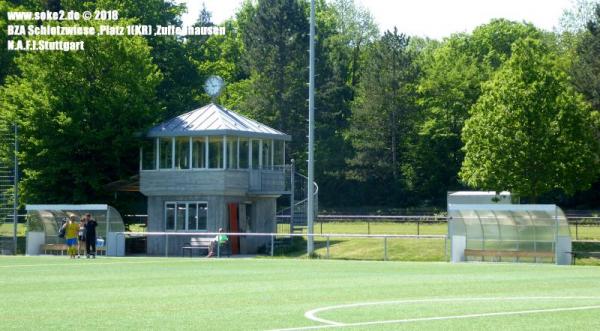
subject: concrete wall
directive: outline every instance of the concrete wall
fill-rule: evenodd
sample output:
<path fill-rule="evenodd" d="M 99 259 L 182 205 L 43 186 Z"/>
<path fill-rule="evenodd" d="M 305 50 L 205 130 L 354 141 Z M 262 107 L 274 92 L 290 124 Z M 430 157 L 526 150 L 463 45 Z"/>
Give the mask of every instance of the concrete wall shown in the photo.
<path fill-rule="evenodd" d="M 250 176 L 250 186 L 249 190 L 253 192 L 281 192 L 285 190 L 285 180 L 283 171 L 263 170 L 257 171 L 251 171 Z"/>
<path fill-rule="evenodd" d="M 219 170 L 205 169 L 203 170 L 171 170 L 149 171 L 141 171 L 140 176 L 140 191 L 147 196 L 196 194 L 200 192 L 207 195 L 211 194 L 228 195 L 243 195 L 248 191 L 249 181 L 249 175 L 248 171 L 238 170 Z"/>
<path fill-rule="evenodd" d="M 285 189 L 285 180 L 283 171 L 264 170 L 245 170 L 200 169 L 196 170 L 162 170 L 140 171 L 140 191 L 147 196 L 196 194 L 201 193 L 207 195 L 244 195 L 250 192 L 258 194 L 275 193 L 283 193 Z"/>
<path fill-rule="evenodd" d="M 229 232 L 229 218 L 228 203 L 235 203 L 239 205 L 239 222 L 240 232 L 273 232 L 277 229 L 275 223 L 276 197 L 225 196 L 221 195 L 182 195 L 178 196 L 166 195 L 148 197 L 148 223 L 147 232 L 165 232 L 165 201 L 207 201 L 207 232 L 217 232 L 220 227 Z M 172 236 L 168 238 L 151 236 L 147 239 L 147 254 L 162 256 L 166 254 L 170 256 L 182 256 L 181 247 L 193 237 L 201 237 L 203 232 L 194 232 L 187 236 Z M 259 248 L 269 242 L 270 238 L 242 237 L 240 241 L 241 254 L 248 254 L 256 253 Z M 250 210 L 250 215 L 244 218 L 246 209 Z M 244 207 L 249 203 L 249 208 Z"/>
<path fill-rule="evenodd" d="M 276 232 L 275 214 L 276 214 L 276 198 L 266 198 L 264 199 L 255 199 L 250 206 L 250 214 L 247 218 L 246 232 L 263 233 L 271 233 Z M 254 254 L 260 251 L 267 252 L 270 250 L 270 237 L 262 237 L 252 236 L 252 237 L 241 238 L 241 254 Z"/>

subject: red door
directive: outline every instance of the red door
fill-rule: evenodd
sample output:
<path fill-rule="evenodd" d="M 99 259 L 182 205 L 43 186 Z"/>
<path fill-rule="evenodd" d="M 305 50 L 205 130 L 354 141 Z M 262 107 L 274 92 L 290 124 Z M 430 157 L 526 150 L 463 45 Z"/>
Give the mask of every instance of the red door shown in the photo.
<path fill-rule="evenodd" d="M 238 203 L 228 203 L 229 211 L 229 224 L 230 232 L 239 232 L 238 208 Z M 239 241 L 239 237 L 235 236 L 230 236 L 231 254 L 239 254 L 239 247 L 240 249 Z"/>

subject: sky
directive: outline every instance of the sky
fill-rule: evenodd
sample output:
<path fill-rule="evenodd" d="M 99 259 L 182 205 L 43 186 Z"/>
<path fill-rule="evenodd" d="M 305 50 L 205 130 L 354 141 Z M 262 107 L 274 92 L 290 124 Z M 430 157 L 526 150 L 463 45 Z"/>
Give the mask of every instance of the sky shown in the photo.
<path fill-rule="evenodd" d="M 355 0 L 355 3 L 369 10 L 373 16 L 381 31 L 391 29 L 396 26 L 400 32 L 408 35 L 441 39 L 457 32 L 471 32 L 475 27 L 488 22 L 493 18 L 505 18 L 516 21 L 525 21 L 530 22 L 542 29 L 551 30 L 558 25 L 560 17 L 564 10 L 572 7 L 572 0 L 405 0 Z M 183 17 L 184 25 L 192 25 L 197 18 L 204 2 L 213 16 L 213 22 L 220 23 L 226 19 L 235 15 L 236 10 L 240 7 L 242 0 L 179 0 L 187 3 L 189 13 Z"/>

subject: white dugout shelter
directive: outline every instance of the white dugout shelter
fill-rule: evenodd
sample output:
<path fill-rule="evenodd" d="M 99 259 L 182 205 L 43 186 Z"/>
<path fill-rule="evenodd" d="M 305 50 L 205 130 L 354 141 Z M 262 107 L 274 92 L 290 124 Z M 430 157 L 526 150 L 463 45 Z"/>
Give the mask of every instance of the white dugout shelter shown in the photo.
<path fill-rule="evenodd" d="M 125 231 L 123 220 L 119 212 L 114 208 L 105 204 L 84 204 L 80 205 L 64 204 L 46 204 L 42 205 L 26 205 L 28 230 L 27 235 L 27 255 L 37 255 L 43 253 L 42 247 L 47 244 L 64 244 L 64 239 L 58 237 L 59 230 L 64 220 L 69 217 L 75 216 L 79 219 L 86 214 L 90 212 L 92 218 L 96 220 L 98 224 L 96 231 L 98 237 L 105 238 L 106 251 L 107 255 L 114 256 L 123 256 L 125 247 L 124 236 L 118 234 Z"/>
<path fill-rule="evenodd" d="M 472 261 L 536 262 L 554 262 L 558 264 L 571 264 L 571 238 L 566 216 L 558 206 L 552 205 L 473 204 L 448 204 L 448 235 L 451 241 L 451 262 Z"/>

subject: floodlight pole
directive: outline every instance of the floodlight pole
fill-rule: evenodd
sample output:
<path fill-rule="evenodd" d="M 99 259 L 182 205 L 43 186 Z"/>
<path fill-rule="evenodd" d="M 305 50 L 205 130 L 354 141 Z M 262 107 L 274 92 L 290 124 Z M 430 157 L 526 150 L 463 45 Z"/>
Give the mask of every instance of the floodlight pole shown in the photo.
<path fill-rule="evenodd" d="M 309 48 L 309 129 L 308 136 L 309 140 L 308 145 L 308 195 L 307 218 L 307 252 L 309 259 L 314 252 L 314 239 L 312 235 L 314 232 L 314 176 L 314 85 L 315 48 L 314 50 L 315 27 L 315 1 L 311 0 L 310 23 Z"/>
<path fill-rule="evenodd" d="M 17 234 L 18 212 L 18 183 L 19 179 L 18 166 L 18 159 L 17 155 L 18 151 L 18 126 L 15 121 L 14 128 L 14 179 L 14 191 L 13 214 L 13 241 L 14 255 L 17 255 Z"/>

